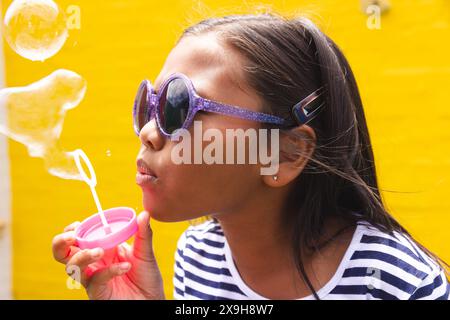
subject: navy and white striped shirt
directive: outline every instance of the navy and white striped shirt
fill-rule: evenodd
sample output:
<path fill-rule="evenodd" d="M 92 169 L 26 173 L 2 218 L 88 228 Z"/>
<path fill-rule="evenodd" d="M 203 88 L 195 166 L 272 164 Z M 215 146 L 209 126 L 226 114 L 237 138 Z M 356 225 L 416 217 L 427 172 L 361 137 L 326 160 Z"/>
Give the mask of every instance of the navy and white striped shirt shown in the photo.
<path fill-rule="evenodd" d="M 450 286 L 442 268 L 432 260 L 405 235 L 397 233 L 393 237 L 365 223 L 360 222 L 357 226 L 349 246 L 335 274 L 317 293 L 320 299 L 441 299 L 448 300 Z M 267 299 L 254 291 L 244 283 L 235 266 L 229 246 L 219 223 L 211 220 L 196 226 L 191 226 L 183 233 L 178 241 L 175 257 L 174 278 L 174 299 L 234 299 Z M 313 294 L 302 299 L 314 299 Z"/>

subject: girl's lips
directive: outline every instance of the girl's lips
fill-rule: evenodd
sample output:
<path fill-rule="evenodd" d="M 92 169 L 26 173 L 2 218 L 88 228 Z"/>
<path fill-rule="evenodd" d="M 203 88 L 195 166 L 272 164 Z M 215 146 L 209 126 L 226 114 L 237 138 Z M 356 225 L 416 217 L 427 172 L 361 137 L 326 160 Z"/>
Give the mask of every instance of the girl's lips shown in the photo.
<path fill-rule="evenodd" d="M 144 161 L 143 159 L 138 159 L 137 162 L 137 171 L 141 173 L 141 174 L 145 174 L 150 175 L 156 177 L 158 176 L 149 168 L 149 167 Z"/>
<path fill-rule="evenodd" d="M 157 179 L 157 177 L 148 174 L 144 174 L 140 172 L 137 172 L 136 175 L 136 183 L 141 186 L 143 186 L 149 184 L 155 183 Z"/>
<path fill-rule="evenodd" d="M 143 160 L 144 159 L 138 159 L 137 162 L 137 166 L 136 183 L 141 186 L 152 183 L 155 183 L 157 179 L 158 179 L 156 174 L 149 168 Z"/>

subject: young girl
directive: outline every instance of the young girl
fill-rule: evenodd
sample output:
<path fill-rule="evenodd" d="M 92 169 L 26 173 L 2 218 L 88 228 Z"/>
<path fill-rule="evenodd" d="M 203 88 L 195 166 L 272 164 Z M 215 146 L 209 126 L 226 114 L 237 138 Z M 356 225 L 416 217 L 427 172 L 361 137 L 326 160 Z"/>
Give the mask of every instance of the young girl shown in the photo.
<path fill-rule="evenodd" d="M 145 211 L 138 216 L 139 229 L 132 247 L 124 243 L 111 253 L 101 249 L 83 250 L 77 249 L 73 231 L 78 223 L 71 225 L 53 239 L 53 253 L 56 260 L 66 265 L 67 272 L 72 275 L 73 266 L 81 269 L 81 281 L 91 299 L 164 299 L 163 283 L 152 248 L 152 233 L 149 223 L 150 217 L 162 221 L 185 221 L 209 215 L 207 222 L 189 228 L 181 235 L 175 255 L 174 296 L 179 299 L 448 299 L 450 287 L 440 260 L 414 240 L 408 233 L 384 208 L 378 187 L 372 149 L 359 92 L 349 64 L 337 46 L 310 21 L 304 18 L 289 19 L 273 14 L 259 14 L 207 19 L 187 29 L 169 55 L 153 87 L 147 80 L 141 84 L 135 102 L 134 124 L 142 144 L 137 161 L 137 183 L 141 186 Z M 260 174 L 262 163 L 230 164 L 175 164 L 172 153 L 181 142 L 176 133 L 184 130 L 192 135 L 192 139 L 213 128 L 224 134 L 228 129 L 243 130 L 279 129 L 279 166 L 273 175 Z M 194 121 L 202 123 L 202 131 L 195 130 Z"/>

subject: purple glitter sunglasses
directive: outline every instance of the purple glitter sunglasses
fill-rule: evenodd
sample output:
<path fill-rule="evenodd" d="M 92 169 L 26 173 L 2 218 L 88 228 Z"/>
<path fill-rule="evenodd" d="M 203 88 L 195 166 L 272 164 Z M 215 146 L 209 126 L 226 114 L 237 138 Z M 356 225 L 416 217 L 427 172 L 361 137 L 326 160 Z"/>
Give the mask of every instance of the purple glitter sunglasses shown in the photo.
<path fill-rule="evenodd" d="M 181 73 L 174 73 L 162 83 L 159 91 L 156 95 L 150 80 L 143 80 L 138 89 L 134 103 L 133 112 L 133 119 L 134 129 L 137 135 L 145 125 L 155 116 L 157 125 L 164 136 L 169 137 L 176 134 L 176 129 L 186 129 L 190 127 L 193 121 L 195 114 L 199 111 L 211 112 L 254 121 L 282 126 L 292 124 L 290 121 L 269 114 L 251 111 L 240 107 L 225 104 L 200 97 L 196 92 L 191 80 L 185 75 Z M 318 99 L 323 93 L 323 88 L 320 88 L 292 107 L 292 114 L 298 125 L 305 124 L 314 118 L 324 104 L 322 99 Z"/>

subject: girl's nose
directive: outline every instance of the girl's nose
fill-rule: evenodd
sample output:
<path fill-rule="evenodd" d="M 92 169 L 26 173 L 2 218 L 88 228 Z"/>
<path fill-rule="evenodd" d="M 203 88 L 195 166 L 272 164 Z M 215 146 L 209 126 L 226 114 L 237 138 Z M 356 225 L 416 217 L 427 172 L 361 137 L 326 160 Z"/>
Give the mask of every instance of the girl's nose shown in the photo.
<path fill-rule="evenodd" d="M 156 151 L 161 150 L 164 145 L 164 141 L 165 141 L 164 137 L 160 132 L 157 126 L 156 120 L 157 119 L 153 118 L 141 129 L 139 136 L 141 143 L 147 147 L 152 149 Z"/>

